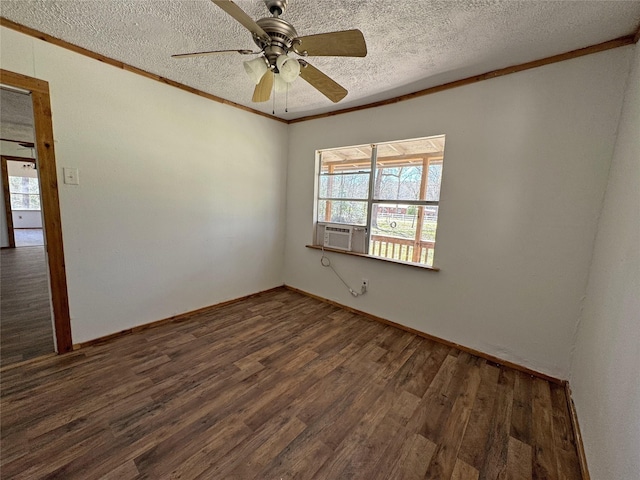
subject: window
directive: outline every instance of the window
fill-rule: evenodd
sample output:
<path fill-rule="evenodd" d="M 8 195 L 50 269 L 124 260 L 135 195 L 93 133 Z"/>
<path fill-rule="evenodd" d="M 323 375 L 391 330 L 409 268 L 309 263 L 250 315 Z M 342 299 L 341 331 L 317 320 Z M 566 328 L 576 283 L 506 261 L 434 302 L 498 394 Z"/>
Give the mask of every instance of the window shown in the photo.
<path fill-rule="evenodd" d="M 327 223 L 355 225 L 366 228 L 362 251 L 368 255 L 433 267 L 444 152 L 445 135 L 434 137 L 323 150 L 318 152 L 319 158 L 317 213 L 316 220 L 319 227 Z"/>
<path fill-rule="evenodd" d="M 11 202 L 11 206 L 12 210 L 40 210 L 40 199 L 38 179 L 30 177 L 9 176 L 9 187 Z"/>

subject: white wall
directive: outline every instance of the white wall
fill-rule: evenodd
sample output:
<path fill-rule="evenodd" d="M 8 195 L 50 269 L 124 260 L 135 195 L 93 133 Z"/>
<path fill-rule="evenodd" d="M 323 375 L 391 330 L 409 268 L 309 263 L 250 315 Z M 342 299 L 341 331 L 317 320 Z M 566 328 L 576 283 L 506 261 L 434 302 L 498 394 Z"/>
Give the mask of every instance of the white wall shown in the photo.
<path fill-rule="evenodd" d="M 564 379 L 568 377 L 570 348 L 585 288 L 597 221 L 605 189 L 632 47 L 626 47 L 551 65 L 383 107 L 291 125 L 288 173 L 285 283 L 291 286 Z M 368 295 L 354 299 L 330 270 L 321 268 L 319 251 L 304 248 L 312 239 L 314 172 L 315 149 L 428 136 L 447 134 L 435 264 L 442 269 L 438 272 L 343 255 L 332 255 L 335 268 L 353 285 L 358 286 L 363 276 L 371 281 Z"/>
<path fill-rule="evenodd" d="M 19 144 L 12 142 L 4 141 L 0 141 L 0 151 L 2 155 L 12 156 L 16 157 L 33 158 L 33 154 L 34 150 L 20 146 Z"/>
<path fill-rule="evenodd" d="M 63 234 L 73 339 L 76 343 L 283 284 L 283 243 L 287 144 L 287 125 L 216 103 L 3 28 L 1 30 L 1 68 L 46 80 L 50 85 Z M 64 185 L 62 167 L 79 168 L 80 186 Z"/>
<path fill-rule="evenodd" d="M 604 205 L 600 219 L 586 297 L 577 336 L 576 348 L 572 363 L 571 384 L 591 475 L 594 480 L 607 479 L 629 480 L 637 479 L 640 471 L 640 277 L 640 45 L 636 45 L 634 66 L 629 79 Z"/>
<path fill-rule="evenodd" d="M 13 225 L 14 229 L 23 229 L 27 228 L 31 229 L 43 227 L 42 220 L 42 215 L 40 210 L 12 210 L 12 215 Z"/>
<path fill-rule="evenodd" d="M 22 168 L 26 165 L 31 165 L 31 163 L 29 162 L 9 160 L 7 162 L 7 170 L 8 176 L 16 176 L 32 178 L 38 178 L 38 171 L 33 168 Z M 27 150 L 28 152 L 31 150 Z"/>

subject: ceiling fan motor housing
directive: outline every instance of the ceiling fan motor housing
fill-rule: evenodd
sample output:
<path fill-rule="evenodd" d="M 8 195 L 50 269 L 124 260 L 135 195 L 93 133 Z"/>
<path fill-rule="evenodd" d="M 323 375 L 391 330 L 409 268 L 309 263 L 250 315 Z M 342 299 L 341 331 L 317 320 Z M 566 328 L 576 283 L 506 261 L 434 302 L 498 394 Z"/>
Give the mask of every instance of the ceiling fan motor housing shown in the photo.
<path fill-rule="evenodd" d="M 265 0 L 265 3 L 270 13 L 276 17 L 283 14 L 286 9 L 287 0 Z"/>
<path fill-rule="evenodd" d="M 294 27 L 286 21 L 276 17 L 268 17 L 260 19 L 256 22 L 269 36 L 271 41 L 270 45 L 266 45 L 258 38 L 254 37 L 255 42 L 264 52 L 271 66 L 275 68 L 277 58 L 281 55 L 287 55 L 297 37 L 297 33 Z"/>

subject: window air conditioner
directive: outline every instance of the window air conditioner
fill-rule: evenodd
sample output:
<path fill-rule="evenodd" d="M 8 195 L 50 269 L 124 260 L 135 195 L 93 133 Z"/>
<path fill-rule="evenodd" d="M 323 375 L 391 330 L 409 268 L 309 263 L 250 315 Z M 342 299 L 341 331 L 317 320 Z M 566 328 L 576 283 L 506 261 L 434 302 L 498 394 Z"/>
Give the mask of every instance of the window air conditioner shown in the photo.
<path fill-rule="evenodd" d="M 318 222 L 316 228 L 314 245 L 354 252 L 357 253 L 366 253 L 366 227 L 357 225 L 341 224 L 335 224 L 322 222 Z M 349 232 L 350 230 L 350 245 L 348 241 Z"/>
<path fill-rule="evenodd" d="M 353 231 L 353 226 L 348 225 L 330 224 L 326 224 L 324 227 L 324 241 L 323 243 L 324 247 L 348 251 L 350 251 Z"/>

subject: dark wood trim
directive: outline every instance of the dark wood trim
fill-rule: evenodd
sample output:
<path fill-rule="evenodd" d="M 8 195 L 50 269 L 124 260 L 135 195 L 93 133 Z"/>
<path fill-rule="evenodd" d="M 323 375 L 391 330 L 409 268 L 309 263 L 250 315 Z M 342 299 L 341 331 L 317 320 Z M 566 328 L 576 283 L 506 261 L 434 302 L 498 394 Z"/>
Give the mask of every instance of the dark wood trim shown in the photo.
<path fill-rule="evenodd" d="M 6 155 L 2 155 L 2 157 L 9 161 L 25 162 L 30 163 L 36 163 L 36 159 L 29 157 L 23 157 Z"/>
<path fill-rule="evenodd" d="M 126 71 L 137 74 L 156 81 L 228 106 L 240 109 L 261 116 L 284 123 L 289 123 L 285 120 L 277 117 L 236 103 L 169 79 L 146 71 L 111 58 L 78 46 L 44 33 L 17 23 L 0 16 L 0 25 L 51 44 L 55 45 Z"/>
<path fill-rule="evenodd" d="M 636 43 L 640 37 L 640 28 L 636 33 L 594 45 L 537 60 L 500 69 L 437 86 L 432 87 L 408 94 L 381 101 L 320 114 L 302 117 L 288 121 L 275 116 L 230 101 L 132 66 L 78 46 L 44 33 L 17 23 L 0 16 L 0 25 L 19 32 L 113 66 L 157 81 L 208 99 L 220 103 L 268 118 L 284 123 L 290 124 L 332 116 L 396 103 L 485 80 L 571 59 Z"/>
<path fill-rule="evenodd" d="M 1 156 L 1 170 L 3 190 L 3 194 L 7 228 L 9 247 L 1 247 L 4 248 L 15 248 L 15 238 L 12 214 L 10 194 L 9 185 L 7 160 L 11 157 Z"/>
<path fill-rule="evenodd" d="M 2 79 L 2 83 L 8 86 L 13 86 L 22 90 L 34 93 L 44 93 L 49 94 L 48 82 L 22 74 L 2 69 L 0 69 L 0 78 Z M 2 25 L 2 17 L 0 17 L 0 25 Z"/>
<path fill-rule="evenodd" d="M 555 384 L 562 385 L 564 381 L 559 379 L 514 363 L 474 349 L 446 340 L 383 318 L 374 315 L 307 292 L 285 284 L 284 287 L 288 289 L 321 301 L 341 308 L 374 321 L 385 324 L 436 342 L 446 346 L 456 348 L 460 350 L 482 358 L 490 362 L 514 369 L 529 375 L 532 375 Z"/>
<path fill-rule="evenodd" d="M 380 261 L 416 268 L 423 270 L 433 271 L 436 272 L 440 271 L 440 268 L 436 267 L 431 267 L 424 265 L 408 262 L 381 257 L 379 257 L 367 254 L 342 250 L 324 247 L 316 245 L 305 245 L 306 248 L 329 252 L 354 256 Z"/>
<path fill-rule="evenodd" d="M 640 39 L 640 25 L 639 25 L 637 30 L 633 38 L 633 42 L 637 44 Z"/>
<path fill-rule="evenodd" d="M 246 300 L 257 296 L 275 291 L 283 288 L 283 286 L 273 287 L 273 288 L 225 301 L 198 309 L 180 314 L 167 318 L 143 324 L 91 340 L 73 345 L 73 349 L 76 350 L 103 343 L 108 342 L 117 338 L 141 331 L 158 327 L 170 323 L 177 323 L 185 321 L 199 315 L 219 308 Z"/>
<path fill-rule="evenodd" d="M 49 90 L 47 82 L 5 70 L 0 69 L 0 83 L 30 91 L 33 105 L 35 140 L 44 226 L 49 272 L 56 341 L 56 348 L 58 353 L 65 353 L 72 350 L 72 342 L 62 232 L 57 180 L 57 173 L 54 148 L 54 142 Z"/>
<path fill-rule="evenodd" d="M 425 89 L 412 93 L 381 101 L 320 114 L 308 116 L 290 120 L 289 124 L 297 123 L 312 120 L 373 108 L 384 106 L 463 86 L 498 77 L 520 72 L 526 70 L 608 50 L 632 44 L 638 39 L 632 34 L 605 42 L 537 60 L 500 69 Z"/>
<path fill-rule="evenodd" d="M 585 451 L 579 426 L 577 414 L 571 394 L 571 389 L 568 381 L 564 382 L 566 399 L 573 432 L 581 474 L 582 480 L 590 480 L 590 474 L 589 474 Z"/>

